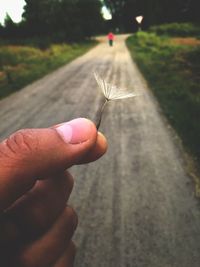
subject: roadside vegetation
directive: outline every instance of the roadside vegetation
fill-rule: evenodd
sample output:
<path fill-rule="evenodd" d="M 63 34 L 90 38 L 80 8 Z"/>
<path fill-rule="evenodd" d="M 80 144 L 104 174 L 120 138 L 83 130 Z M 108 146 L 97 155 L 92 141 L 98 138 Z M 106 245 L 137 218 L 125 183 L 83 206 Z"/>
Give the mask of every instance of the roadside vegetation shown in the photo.
<path fill-rule="evenodd" d="M 49 45 L 49 47 L 42 49 L 38 47 L 30 45 L 23 46 L 21 45 L 0 45 L 0 98 L 2 98 L 21 88 L 26 85 L 65 64 L 84 53 L 96 44 L 94 41 L 90 41 L 82 43 L 76 44 L 59 44 Z"/>
<path fill-rule="evenodd" d="M 200 43 L 198 38 L 200 35 L 200 28 L 191 24 L 182 24 L 175 23 L 152 27 L 148 32 L 140 32 L 128 38 L 127 44 L 133 57 L 146 78 L 150 86 L 158 100 L 164 112 L 190 152 L 192 152 L 198 163 L 200 163 Z"/>
<path fill-rule="evenodd" d="M 15 24 L 8 13 L 2 25 L 0 25 L 0 98 L 4 97 L 61 66 L 65 64 L 84 53 L 89 49 L 96 44 L 91 37 L 103 32 L 105 25 L 101 12 L 102 3 L 98 0 L 79 0 L 73 1 L 65 0 L 57 1 L 35 0 L 24 0 L 24 10 L 21 22 Z"/>

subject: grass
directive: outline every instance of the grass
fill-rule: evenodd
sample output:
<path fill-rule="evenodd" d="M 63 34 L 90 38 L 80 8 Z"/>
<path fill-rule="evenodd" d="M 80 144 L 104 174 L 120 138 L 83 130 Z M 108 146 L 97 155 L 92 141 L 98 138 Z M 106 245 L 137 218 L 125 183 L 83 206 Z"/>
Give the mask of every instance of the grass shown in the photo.
<path fill-rule="evenodd" d="M 32 46 L 28 45 L 24 46 L 20 45 L 0 45 L 0 99 L 18 90 L 37 79 L 40 78 L 48 73 L 65 64 L 88 51 L 96 43 L 91 41 L 80 44 L 54 44 L 43 50 L 37 47 Z"/>
<path fill-rule="evenodd" d="M 183 141 L 185 145 L 194 156 L 198 163 L 200 163 L 200 46 L 195 44 L 193 45 L 187 45 L 174 42 L 172 38 L 160 35 L 150 32 L 140 32 L 132 36 L 127 39 L 127 45 L 133 57 L 149 83 L 163 110 L 169 120 Z"/>
<path fill-rule="evenodd" d="M 167 23 L 169 24 L 164 24 L 150 27 L 149 31 L 152 32 L 153 32 L 159 35 L 163 35 L 183 37 L 187 37 L 191 36 L 200 37 L 200 27 L 199 25 L 195 25 L 191 23 Z"/>

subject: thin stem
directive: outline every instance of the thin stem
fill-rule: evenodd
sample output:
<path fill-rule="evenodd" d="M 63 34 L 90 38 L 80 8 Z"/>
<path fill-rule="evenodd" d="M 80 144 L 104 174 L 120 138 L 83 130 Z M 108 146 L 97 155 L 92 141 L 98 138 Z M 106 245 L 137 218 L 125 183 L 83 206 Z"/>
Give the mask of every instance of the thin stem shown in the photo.
<path fill-rule="evenodd" d="M 100 112 L 99 113 L 99 117 L 98 121 L 96 125 L 97 131 L 99 128 L 101 123 L 103 112 L 105 108 L 105 107 L 109 100 L 107 99 L 106 99 L 101 108 Z"/>

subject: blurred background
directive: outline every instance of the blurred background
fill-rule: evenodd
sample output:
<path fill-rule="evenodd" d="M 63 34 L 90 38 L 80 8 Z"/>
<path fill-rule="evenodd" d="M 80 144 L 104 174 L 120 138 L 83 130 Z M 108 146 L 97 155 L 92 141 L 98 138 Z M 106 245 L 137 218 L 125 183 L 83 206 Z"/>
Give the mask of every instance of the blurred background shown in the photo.
<path fill-rule="evenodd" d="M 143 29 L 147 29 L 151 26 L 165 23 L 176 22 L 186 22 L 199 23 L 199 4 L 198 0 L 183 0 L 167 1 L 163 0 L 159 1 L 153 0 L 115 0 L 55 0 L 51 1 L 45 0 L 18 0 L 14 1 L 8 0 L 1 0 L 0 3 L 1 38 L 19 39 L 22 38 L 30 38 L 42 36 L 52 41 L 75 41 L 109 31 L 128 32 L 133 32 L 137 31 L 138 27 L 135 17 L 140 15 L 144 15 L 143 25 Z"/>

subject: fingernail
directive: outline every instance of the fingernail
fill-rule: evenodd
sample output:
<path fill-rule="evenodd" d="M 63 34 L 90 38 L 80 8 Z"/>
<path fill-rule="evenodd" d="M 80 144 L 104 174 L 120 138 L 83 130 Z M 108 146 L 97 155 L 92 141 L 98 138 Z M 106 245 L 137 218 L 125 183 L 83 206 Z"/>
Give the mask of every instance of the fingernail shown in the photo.
<path fill-rule="evenodd" d="M 92 126 L 92 123 L 88 120 L 83 118 L 80 118 L 73 120 L 63 124 L 55 128 L 57 132 L 64 141 L 65 142 L 71 144 L 75 144 L 82 143 L 88 140 L 89 139 Z"/>

